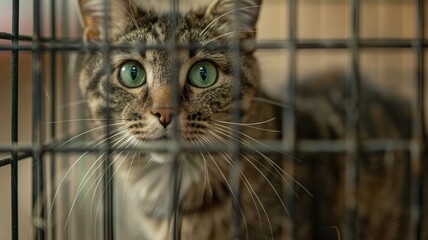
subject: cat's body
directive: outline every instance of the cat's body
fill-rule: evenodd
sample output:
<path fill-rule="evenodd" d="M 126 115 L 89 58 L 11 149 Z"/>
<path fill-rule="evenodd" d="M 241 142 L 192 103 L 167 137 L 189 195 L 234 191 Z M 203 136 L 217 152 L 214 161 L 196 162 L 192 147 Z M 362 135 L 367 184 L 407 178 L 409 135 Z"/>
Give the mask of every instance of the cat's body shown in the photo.
<path fill-rule="evenodd" d="M 259 140 L 281 139 L 281 108 L 261 101 L 259 88 L 260 74 L 257 62 L 253 55 L 253 43 L 260 1 L 238 0 L 238 11 L 233 10 L 233 1 L 222 0 L 202 2 L 197 7 L 183 8 L 174 22 L 166 11 L 154 12 L 153 1 L 129 5 L 130 1 L 113 1 L 107 42 L 112 46 L 109 60 L 112 73 L 106 74 L 105 56 L 100 50 L 79 57 L 79 78 L 83 95 L 88 98 L 91 115 L 99 120 L 98 125 L 105 125 L 107 88 L 110 88 L 108 107 L 112 125 L 113 143 L 118 147 L 138 147 L 147 142 L 163 144 L 165 140 L 174 140 L 176 132 L 179 141 L 191 144 L 201 152 L 159 153 L 118 152 L 115 164 L 115 199 L 116 233 L 118 239 L 171 239 L 173 226 L 172 216 L 173 188 L 172 176 L 174 156 L 179 160 L 178 235 L 184 240 L 212 240 L 233 239 L 233 214 L 232 203 L 236 200 L 228 180 L 235 156 L 232 151 L 208 152 L 203 149 L 240 142 L 243 147 L 249 148 Z M 290 236 L 289 221 L 293 222 L 297 239 L 340 239 L 345 226 L 344 169 L 346 159 L 345 154 L 300 153 L 294 158 L 271 148 L 275 154 L 263 154 L 255 150 L 241 154 L 242 172 L 240 179 L 242 231 L 243 239 L 286 239 Z M 404 167 L 409 156 L 404 153 L 385 153 L 374 157 L 363 157 L 359 165 L 357 212 L 360 239 L 405 239 L 408 233 L 409 202 Z M 345 102 L 343 80 L 335 76 L 327 76 L 299 85 L 297 104 L 297 139 L 344 139 L 346 126 Z M 362 97 L 361 126 L 361 139 L 392 138 L 409 138 L 409 114 L 399 100 L 383 96 L 370 88 Z M 82 20 L 85 24 L 84 37 L 87 41 L 100 41 L 104 38 L 102 1 L 81 1 Z M 283 190 L 294 181 L 282 169 L 281 158 L 295 160 L 296 195 L 295 210 L 295 218 L 290 220 L 287 213 Z M 239 67 L 240 83 L 239 122 L 232 118 L 234 83 L 238 84 L 233 67 Z M 227 46 L 231 41 L 239 41 L 243 44 L 238 54 L 219 45 Z M 169 50 L 172 38 L 179 47 L 195 44 L 196 48 Z M 209 78 L 212 70 L 216 68 L 216 80 L 207 84 Z M 128 46 L 139 44 L 150 47 L 143 51 Z M 195 82 L 193 72 L 196 65 L 196 76 L 204 78 L 202 82 Z M 142 76 L 144 70 L 144 82 L 132 82 Z M 236 124 L 241 124 L 239 132 L 235 129 Z M 174 100 L 180 100 L 175 110 Z M 199 45 L 215 44 L 206 48 Z M 388 195 L 387 204 L 382 201 Z M 122 78 L 131 77 L 131 81 Z"/>

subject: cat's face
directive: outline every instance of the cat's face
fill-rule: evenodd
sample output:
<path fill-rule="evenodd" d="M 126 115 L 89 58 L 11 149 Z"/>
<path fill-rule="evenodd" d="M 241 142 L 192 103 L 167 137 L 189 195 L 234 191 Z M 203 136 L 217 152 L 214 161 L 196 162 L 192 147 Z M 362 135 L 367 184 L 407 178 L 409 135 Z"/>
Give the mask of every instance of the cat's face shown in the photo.
<path fill-rule="evenodd" d="M 215 47 L 190 47 L 195 45 L 202 46 L 211 46 L 215 44 L 227 44 L 234 38 L 243 42 L 254 39 L 255 28 L 260 2 L 247 1 L 239 5 L 240 10 L 233 11 L 233 1 L 219 0 L 212 3 L 208 6 L 180 14 L 174 26 L 169 15 L 141 9 L 126 0 L 111 3 L 111 20 L 109 30 L 109 44 L 113 47 L 109 57 L 111 73 L 106 73 L 105 56 L 100 52 L 88 54 L 80 72 L 81 89 L 89 100 L 91 112 L 97 119 L 105 119 L 105 109 L 108 105 L 112 121 L 122 133 L 144 142 L 172 138 L 177 131 L 180 140 L 194 142 L 203 137 L 209 138 L 210 124 L 216 121 L 230 120 L 233 103 L 233 84 L 240 84 L 240 109 L 243 116 L 249 110 L 251 97 L 255 94 L 259 79 L 259 72 L 256 60 L 249 49 L 241 49 L 238 62 L 235 58 L 231 49 Z M 104 2 L 88 0 L 80 3 L 84 22 L 86 26 L 84 36 L 88 41 L 98 41 L 104 37 L 102 19 L 103 8 L 93 6 Z M 116 50 L 113 46 L 134 45 L 142 44 L 157 47 L 143 50 L 129 48 Z M 236 79 L 233 67 L 239 66 L 240 80 Z M 233 12 L 240 19 L 237 26 L 233 26 Z M 167 49 L 172 40 L 179 48 Z M 108 95 L 109 103 L 106 102 L 108 89 L 110 88 Z"/>

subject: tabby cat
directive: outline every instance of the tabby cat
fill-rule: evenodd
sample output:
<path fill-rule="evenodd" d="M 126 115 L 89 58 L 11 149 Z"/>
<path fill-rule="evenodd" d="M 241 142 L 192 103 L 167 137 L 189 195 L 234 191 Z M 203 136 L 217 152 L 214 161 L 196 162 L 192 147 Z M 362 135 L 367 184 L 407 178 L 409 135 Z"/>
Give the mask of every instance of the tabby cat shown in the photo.
<path fill-rule="evenodd" d="M 79 5 L 84 26 L 83 37 L 86 42 L 96 44 L 105 41 L 111 46 L 108 59 L 103 51 L 89 51 L 78 59 L 78 76 L 83 95 L 88 99 L 90 112 L 93 118 L 99 119 L 97 125 L 102 126 L 107 113 L 111 124 L 112 145 L 138 147 L 154 143 L 164 144 L 174 140 L 198 148 L 199 152 L 167 152 L 117 153 L 115 164 L 115 210 L 117 239 L 172 239 L 173 224 L 172 211 L 173 193 L 171 189 L 175 155 L 178 162 L 179 191 L 178 198 L 178 236 L 184 240 L 215 240 L 232 239 L 237 236 L 233 229 L 233 203 L 237 200 L 228 181 L 237 153 L 241 160 L 240 195 L 241 239 L 288 239 L 292 234 L 290 226 L 292 221 L 296 239 L 341 239 L 345 225 L 344 186 L 345 154 L 298 153 L 294 158 L 258 141 L 281 139 L 281 108 L 267 100 L 259 88 L 261 77 L 257 61 L 254 57 L 256 26 L 262 0 L 241 0 L 185 1 L 191 3 L 187 8 L 180 8 L 178 15 L 171 14 L 163 1 L 146 1 L 118 0 L 110 1 L 108 28 L 104 26 L 104 0 L 80 0 Z M 402 196 L 409 196 L 405 174 L 407 153 L 381 153 L 374 156 L 362 156 L 359 165 L 357 208 L 358 230 L 356 239 L 405 239 L 409 231 L 409 199 Z M 336 75 L 316 76 L 316 81 L 304 81 L 298 88 L 297 139 L 339 139 L 345 136 L 345 110 L 344 79 Z M 410 134 L 409 108 L 398 100 L 380 94 L 370 87 L 363 91 L 361 110 L 361 135 L 362 139 L 385 138 L 408 138 Z M 212 152 L 203 150 L 218 146 L 233 146 L 236 142 L 252 151 L 236 153 L 232 151 Z M 294 183 L 296 197 L 293 209 L 286 209 L 288 202 L 284 199 L 283 190 Z M 295 180 L 282 169 L 281 158 L 295 161 Z M 256 143 L 276 152 L 266 154 L 253 149 Z M 225 47 L 239 42 L 240 49 L 233 51 Z M 233 94 L 238 84 L 240 98 L 236 99 Z M 240 112 L 238 120 L 232 113 L 236 107 Z"/>

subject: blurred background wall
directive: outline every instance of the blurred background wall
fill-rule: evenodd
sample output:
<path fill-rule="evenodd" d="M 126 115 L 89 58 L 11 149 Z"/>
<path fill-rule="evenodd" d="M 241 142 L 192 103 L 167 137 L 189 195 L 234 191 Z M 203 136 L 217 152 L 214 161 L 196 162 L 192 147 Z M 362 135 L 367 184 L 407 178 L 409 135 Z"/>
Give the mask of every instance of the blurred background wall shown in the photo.
<path fill-rule="evenodd" d="M 415 61 L 414 51 L 410 49 L 365 49 L 360 51 L 360 66 L 361 74 L 364 79 L 382 87 L 385 91 L 409 97 L 413 94 L 412 86 L 414 77 Z M 386 38 L 409 39 L 415 37 L 415 4 L 408 0 L 361 0 L 360 38 Z M 298 39 L 346 39 L 350 37 L 350 23 L 349 0 L 298 0 L 297 21 L 297 31 Z M 347 49 L 341 50 L 297 50 L 297 71 L 298 79 L 315 78 L 331 71 L 347 73 L 350 67 L 350 56 Z M 287 50 L 259 50 L 257 54 L 261 65 L 263 77 L 263 88 L 278 98 L 283 97 L 282 91 L 285 87 L 288 73 L 288 59 Z M 288 38 L 287 0 L 264 0 L 258 28 L 258 38 L 262 41 L 279 40 Z M 19 57 L 19 143 L 31 143 L 31 52 L 20 52 Z M 11 52 L 0 51 L 0 144 L 10 144 Z M 21 239 L 31 239 L 31 160 L 24 160 L 19 162 L 19 218 Z M 10 239 L 10 167 L 0 167 L 0 239 Z M 72 1 L 57 0 L 57 37 L 77 37 L 80 32 Z M 20 0 L 20 35 L 32 35 L 33 19 L 32 0 Z M 12 0 L 0 0 L 0 32 L 11 32 Z M 50 36 L 50 1 L 42 0 L 43 8 L 43 35 Z M 43 75 L 46 79 L 44 87 L 44 100 L 47 106 L 50 100 L 48 73 L 44 71 Z M 68 102 L 58 99 L 58 110 L 62 109 Z M 79 100 L 78 94 L 74 94 L 69 101 Z M 425 19 L 426 34 L 428 34 L 428 16 Z M 61 78 L 63 69 L 58 68 L 58 78 Z M 77 87 L 72 78 L 69 86 Z M 0 40 L 0 44 L 10 44 L 9 41 Z M 424 13 L 428 15 L 428 4 L 426 4 Z M 59 98 L 63 94 L 59 91 Z"/>

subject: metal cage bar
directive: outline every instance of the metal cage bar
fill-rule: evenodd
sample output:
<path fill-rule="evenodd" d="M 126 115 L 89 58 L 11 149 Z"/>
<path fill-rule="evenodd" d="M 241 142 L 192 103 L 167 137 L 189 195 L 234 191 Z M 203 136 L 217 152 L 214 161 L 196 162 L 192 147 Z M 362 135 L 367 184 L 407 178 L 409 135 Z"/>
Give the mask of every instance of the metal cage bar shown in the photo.
<path fill-rule="evenodd" d="M 56 112 L 57 96 L 56 92 L 57 84 L 57 77 L 56 79 L 57 71 L 57 55 L 56 57 L 57 51 L 55 50 L 51 50 L 50 55 L 50 80 L 51 88 L 50 121 L 54 124 L 51 124 L 50 132 L 51 140 L 54 145 L 57 140 L 56 131 Z M 56 11 L 56 0 L 50 0 L 50 23 L 51 37 L 52 41 L 57 38 L 56 27 L 56 20 L 57 16 Z M 50 168 L 49 181 L 50 189 L 54 189 L 56 181 L 55 182 L 56 164 L 56 157 L 55 153 L 50 152 L 50 160 L 49 164 Z M 49 219 L 50 224 L 49 231 L 49 236 L 51 236 L 51 239 L 54 239 L 56 235 L 56 224 L 54 224 L 56 221 L 56 205 L 52 201 L 52 208 L 50 211 L 54 214 L 50 214 Z M 48 197 L 51 199 L 55 198 L 52 190 L 52 194 Z"/>
<path fill-rule="evenodd" d="M 427 163 L 423 163 L 425 141 L 425 135 L 426 131 L 423 113 L 424 109 L 424 76 L 424 57 L 425 57 L 423 45 L 424 31 L 424 0 L 415 0 L 416 32 L 416 36 L 414 42 L 414 47 L 416 62 L 414 85 L 415 96 L 413 100 L 412 117 L 412 145 L 410 150 L 411 158 L 410 168 L 411 170 L 410 176 L 411 188 L 410 194 L 411 204 L 410 220 L 411 224 L 410 239 L 421 239 L 421 232 L 422 228 L 421 223 L 421 213 L 422 181 L 423 165 Z"/>
<path fill-rule="evenodd" d="M 18 151 L 12 151 L 10 163 L 11 169 L 11 223 L 12 239 L 15 240 L 19 239 L 18 216 L 18 196 L 19 198 L 18 189 Z M 12 103 L 11 110 L 12 108 L 11 117 L 11 141 L 13 145 L 18 143 L 18 84 L 19 79 L 18 72 L 18 61 L 19 53 L 17 49 L 12 52 Z M 19 32 L 19 1 L 13 1 L 12 12 L 12 46 L 18 46 Z"/>
<path fill-rule="evenodd" d="M 233 239 L 242 239 L 244 234 L 243 227 L 247 227 L 243 221 L 244 217 L 244 211 L 241 205 L 241 181 L 243 168 L 241 152 L 241 143 L 237 137 L 230 137 L 228 141 L 230 148 L 226 151 L 230 153 L 231 168 L 228 176 L 229 180 L 229 189 L 230 187 L 232 197 L 233 221 L 232 235 Z M 241 60 L 241 44 L 238 38 L 234 37 L 226 47 L 231 53 L 232 64 L 231 69 L 234 81 L 232 83 L 231 89 L 232 103 L 230 116 L 231 122 L 240 122 L 241 110 L 240 106 L 241 100 L 240 98 L 241 94 L 241 88 L 240 84 L 241 80 L 241 74 L 240 70 Z M 233 31 L 239 31 L 239 12 L 236 10 L 239 9 L 239 0 L 234 0 L 231 16 L 232 18 L 232 26 Z M 233 133 L 240 132 L 241 126 L 239 125 L 232 125 L 231 128 Z M 233 136 L 232 132 L 231 136 Z"/>
<path fill-rule="evenodd" d="M 61 51 L 61 68 L 63 72 L 61 76 L 62 83 L 61 90 L 62 98 L 61 100 L 63 105 L 70 100 L 71 93 L 69 91 L 71 88 L 71 82 L 67 71 L 68 67 L 68 62 L 69 58 L 68 52 Z M 70 16 L 68 6 L 66 1 L 62 1 L 61 11 L 62 21 L 61 27 L 62 31 L 62 36 L 66 39 L 69 35 L 69 25 L 70 23 L 69 18 Z M 63 185 L 64 190 L 63 199 L 56 209 L 65 209 L 69 206 L 68 195 L 69 189 L 68 185 Z M 70 166 L 69 159 L 67 155 L 63 153 L 61 157 L 63 161 L 59 161 L 58 164 L 59 169 L 65 169 Z M 61 132 L 69 134 L 71 124 L 66 122 L 62 125 Z M 71 116 L 70 109 L 64 110 L 64 108 L 61 114 L 62 119 L 70 119 Z M 70 235 L 71 227 L 62 236 L 64 240 L 68 240 Z M 63 223 L 63 219 L 57 218 L 60 225 Z"/>
<path fill-rule="evenodd" d="M 106 93 L 105 100 L 107 104 L 104 110 L 105 137 L 106 145 L 104 148 L 104 154 L 107 156 L 103 163 L 103 191 L 100 193 L 103 200 L 103 239 L 110 240 L 114 240 L 114 194 L 114 190 L 112 181 L 114 181 L 113 176 L 113 162 L 110 156 L 112 152 L 111 147 L 111 139 L 110 141 L 111 132 L 110 107 L 111 85 L 107 80 L 106 85 L 107 90 Z M 105 73 L 110 73 L 112 69 L 110 63 L 110 53 L 111 51 L 109 43 L 109 31 L 110 17 L 111 1 L 107 0 L 103 0 L 104 6 L 104 15 L 102 27 L 103 31 L 103 37 L 101 40 L 101 52 L 103 53 L 104 57 L 103 61 L 105 61 L 104 69 Z"/>
<path fill-rule="evenodd" d="M 179 140 L 179 136 L 178 127 L 174 127 L 173 139 L 177 147 L 169 150 L 168 152 L 172 154 L 173 158 L 170 180 L 171 182 L 171 189 L 167 190 L 171 192 L 172 199 L 170 208 L 172 212 L 171 213 L 172 220 L 171 239 L 176 240 L 181 239 L 180 230 L 181 223 L 180 218 L 179 203 L 180 187 L 179 183 L 180 173 L 179 154 L 181 150 L 181 146 Z M 177 29 L 179 14 L 179 0 L 170 0 L 170 10 L 169 20 L 171 24 L 171 39 L 166 43 L 169 56 L 168 60 L 172 62 L 172 66 L 171 69 L 172 73 L 169 80 L 172 85 L 172 107 L 175 112 L 178 112 L 179 108 L 179 95 L 177 90 L 179 86 L 178 75 L 179 77 L 179 70 L 177 64 L 177 59 L 176 54 L 178 49 L 177 36 Z M 172 123 L 175 126 L 179 126 L 179 119 L 175 116 Z"/>
<path fill-rule="evenodd" d="M 32 49 L 33 47 L 32 56 L 32 103 L 32 145 L 33 149 L 32 156 L 33 160 L 32 171 L 32 203 L 35 214 L 34 218 L 39 219 L 37 218 L 43 219 L 45 215 L 41 204 L 44 186 L 44 162 L 42 158 L 43 151 L 41 151 L 42 139 L 42 97 L 41 93 L 42 82 L 41 65 L 42 63 L 40 47 L 41 25 L 41 4 L 39 0 L 33 0 L 33 34 Z M 33 233 L 37 239 L 45 239 L 45 230 L 34 224 L 34 232 Z"/>
<path fill-rule="evenodd" d="M 345 222 L 346 226 L 344 230 L 344 239 L 353 239 L 358 231 L 356 216 L 357 203 L 356 199 L 357 193 L 356 187 L 357 183 L 357 167 L 360 149 L 359 126 L 359 119 L 358 119 L 360 92 L 359 67 L 359 19 L 360 13 L 359 8 L 360 0 L 350 0 L 350 26 L 351 32 L 349 49 L 351 57 L 351 72 L 349 77 L 346 82 L 346 95 L 347 99 L 346 122 L 346 142 L 348 146 L 347 157 L 345 164 L 345 205 L 346 209 Z"/>
<path fill-rule="evenodd" d="M 288 30 L 288 44 L 289 42 L 288 51 L 288 63 L 289 71 L 288 78 L 287 99 L 286 101 L 288 106 L 284 106 L 282 110 L 282 137 L 284 144 L 288 144 L 290 149 L 287 153 L 288 153 L 287 159 L 283 159 L 282 163 L 284 170 L 287 169 L 289 175 L 293 178 L 294 170 L 294 157 L 296 153 L 296 108 L 295 110 L 296 102 L 297 69 L 297 6 L 298 2 L 295 0 L 288 0 L 288 19 L 289 23 Z M 288 186 L 284 191 L 285 198 L 287 201 L 286 203 L 290 210 L 287 211 L 290 217 L 291 229 L 291 239 L 296 239 L 296 234 L 293 222 L 295 218 L 294 203 L 294 180 L 293 182 L 286 185 Z"/>

